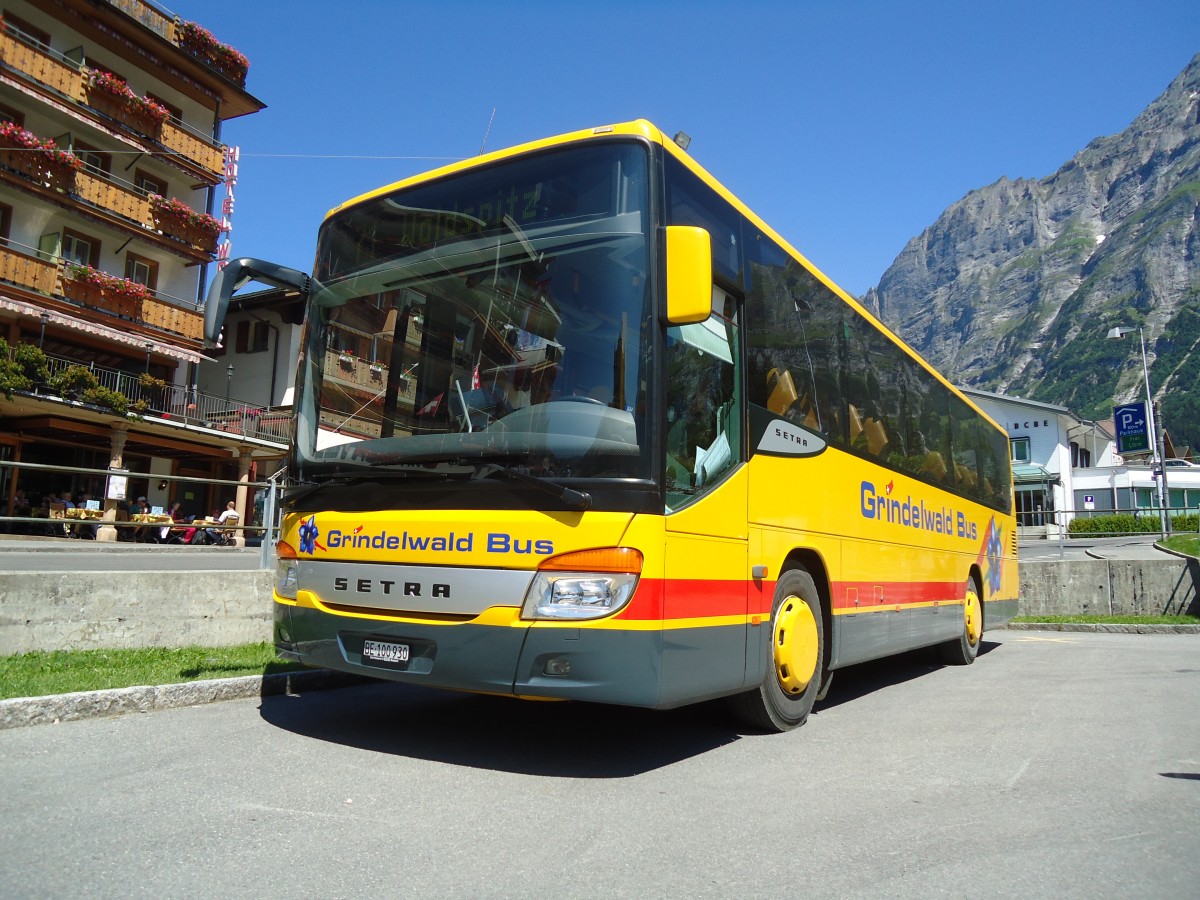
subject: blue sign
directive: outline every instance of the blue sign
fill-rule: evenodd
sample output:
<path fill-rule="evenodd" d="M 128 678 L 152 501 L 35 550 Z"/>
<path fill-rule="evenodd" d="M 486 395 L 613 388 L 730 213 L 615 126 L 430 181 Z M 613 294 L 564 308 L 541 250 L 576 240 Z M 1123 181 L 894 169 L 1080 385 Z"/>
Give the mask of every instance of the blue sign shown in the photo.
<path fill-rule="evenodd" d="M 1118 454 L 1125 455 L 1149 454 L 1151 450 L 1148 425 L 1144 403 L 1138 402 L 1114 407 L 1113 413 L 1116 430 Z"/>

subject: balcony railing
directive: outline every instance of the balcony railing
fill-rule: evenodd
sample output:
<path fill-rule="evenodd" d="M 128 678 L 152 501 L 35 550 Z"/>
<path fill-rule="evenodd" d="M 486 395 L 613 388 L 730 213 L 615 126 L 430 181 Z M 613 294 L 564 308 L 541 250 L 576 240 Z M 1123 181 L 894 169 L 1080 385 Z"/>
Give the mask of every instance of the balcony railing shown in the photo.
<path fill-rule="evenodd" d="M 184 22 L 177 16 L 146 0 L 107 0 L 111 5 L 121 10 L 170 42 L 176 45 L 221 76 L 244 88 L 246 73 L 246 60 L 240 54 L 217 41 L 193 23 Z M 195 31 L 201 32 L 198 38 Z"/>
<path fill-rule="evenodd" d="M 124 395 L 137 414 L 168 419 L 192 426 L 285 444 L 290 440 L 292 416 L 291 407 L 264 408 L 239 399 L 218 397 L 181 385 L 153 386 L 140 374 L 90 365 L 86 367 L 96 378 L 100 386 Z M 51 377 L 69 366 L 81 365 L 78 361 L 47 355 L 48 367 Z M 48 397 L 46 385 L 35 385 L 32 393 Z"/>
<path fill-rule="evenodd" d="M 223 173 L 223 146 L 173 117 L 160 124 L 147 122 L 135 109 L 113 102 L 111 96 L 93 88 L 89 82 L 89 69 L 48 48 L 30 42 L 19 33 L 9 28 L 0 31 L 0 64 L 49 89 L 78 108 L 80 112 L 90 117 L 102 117 L 106 124 L 110 122 L 141 142 L 151 142 L 190 162 L 216 181 Z"/>
<path fill-rule="evenodd" d="M 175 24 L 174 17 L 144 0 L 108 0 L 109 4 L 121 10 L 144 26 L 172 43 L 176 42 Z"/>
<path fill-rule="evenodd" d="M 33 249 L 9 240 L 0 240 L 0 280 L 48 296 L 63 297 L 79 305 L 143 323 L 165 332 L 192 340 L 200 340 L 203 333 L 203 316 L 196 304 L 161 292 L 147 290 L 149 297 L 134 300 L 93 285 L 86 285 L 65 277 L 65 262 L 56 256 L 48 259 Z"/>
<path fill-rule="evenodd" d="M 389 367 L 380 363 L 373 363 L 342 351 L 327 350 L 324 367 L 325 377 L 374 393 L 383 391 L 387 384 L 389 375 Z M 402 375 L 401 394 L 406 391 L 407 377 Z"/>
<path fill-rule="evenodd" d="M 88 167 L 78 171 L 68 166 L 55 163 L 48 154 L 35 150 L 0 146 L 0 170 L 19 179 L 21 183 L 36 187 L 40 193 L 56 203 L 80 202 L 119 216 L 130 224 L 152 232 L 158 232 L 181 243 L 167 245 L 175 252 L 191 260 L 215 253 L 219 232 L 200 228 L 178 216 L 166 214 L 153 204 L 145 191 L 99 170 Z"/>

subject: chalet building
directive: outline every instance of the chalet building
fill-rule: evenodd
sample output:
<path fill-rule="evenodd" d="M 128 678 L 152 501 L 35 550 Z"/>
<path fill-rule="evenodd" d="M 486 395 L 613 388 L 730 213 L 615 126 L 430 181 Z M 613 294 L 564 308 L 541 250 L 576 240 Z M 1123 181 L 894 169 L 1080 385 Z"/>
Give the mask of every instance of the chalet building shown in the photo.
<path fill-rule="evenodd" d="M 247 60 L 196 23 L 186 22 L 148 0 L 0 0 L 0 338 L 25 379 L 9 397 L 0 391 L 0 461 L 129 472 L 125 493 L 164 507 L 179 499 L 188 513 L 205 514 L 235 498 L 244 523 L 253 520 L 253 500 L 247 489 L 187 482 L 188 477 L 249 481 L 278 469 L 287 441 L 287 416 L 270 415 L 277 396 L 242 397 L 254 367 L 240 365 L 241 355 L 268 351 L 258 328 L 217 357 L 202 346 L 203 293 L 217 257 L 230 172 L 221 134 L 223 122 L 264 108 L 245 88 Z M 105 497 L 106 477 L 0 466 L 0 502 L 11 503 L 18 490 L 33 499 L 65 490 Z"/>

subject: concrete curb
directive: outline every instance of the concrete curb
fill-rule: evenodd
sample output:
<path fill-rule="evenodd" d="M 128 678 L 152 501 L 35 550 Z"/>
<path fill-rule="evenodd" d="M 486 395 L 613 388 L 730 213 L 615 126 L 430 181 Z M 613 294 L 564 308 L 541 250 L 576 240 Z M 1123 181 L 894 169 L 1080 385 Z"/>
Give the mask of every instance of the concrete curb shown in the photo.
<path fill-rule="evenodd" d="M 364 683 L 367 679 L 353 675 L 325 670 L 312 670 L 199 681 L 155 686 L 139 686 L 36 697 L 0 700 L 0 730 L 36 725 L 185 707 L 227 700 L 280 695 L 344 687 Z"/>
<path fill-rule="evenodd" d="M 1103 633 L 1140 634 L 1200 634 L 1200 625 L 1192 624 L 1116 624 L 1094 623 L 1048 623 L 1029 622 L 1017 623 L 1009 622 L 996 627 L 996 630 L 1045 631 Z"/>

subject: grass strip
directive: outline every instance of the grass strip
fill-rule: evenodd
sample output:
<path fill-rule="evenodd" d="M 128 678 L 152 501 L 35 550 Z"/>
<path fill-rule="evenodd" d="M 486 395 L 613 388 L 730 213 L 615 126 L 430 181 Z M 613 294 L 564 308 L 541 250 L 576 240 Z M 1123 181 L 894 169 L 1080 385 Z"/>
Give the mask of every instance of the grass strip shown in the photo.
<path fill-rule="evenodd" d="M 1200 535 L 1194 534 L 1175 534 L 1158 543 L 1175 552 L 1195 557 L 1200 557 Z"/>
<path fill-rule="evenodd" d="M 299 664 L 276 660 L 273 645 L 262 643 L 217 648 L 202 647 L 36 652 L 0 657 L 0 699 L 53 695 L 72 692 L 146 685 L 160 685 L 202 680 L 303 670 Z"/>
<path fill-rule="evenodd" d="M 1200 617 L 1189 615 L 1159 615 L 1153 616 L 1119 615 L 1027 615 L 1015 617 L 1010 621 L 1020 623 L 1080 624 L 1154 625 L 1174 625 L 1185 624 L 1189 625 L 1200 624 Z"/>

